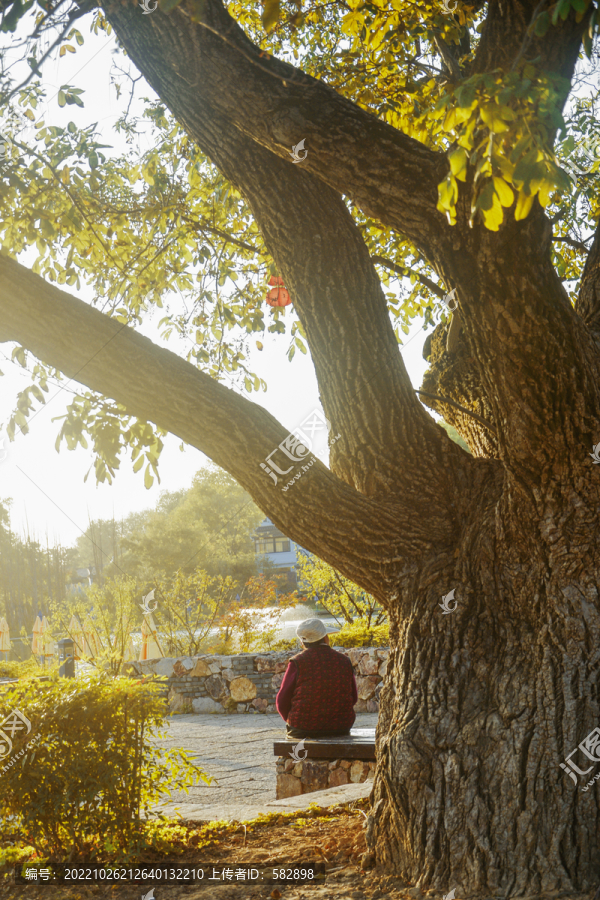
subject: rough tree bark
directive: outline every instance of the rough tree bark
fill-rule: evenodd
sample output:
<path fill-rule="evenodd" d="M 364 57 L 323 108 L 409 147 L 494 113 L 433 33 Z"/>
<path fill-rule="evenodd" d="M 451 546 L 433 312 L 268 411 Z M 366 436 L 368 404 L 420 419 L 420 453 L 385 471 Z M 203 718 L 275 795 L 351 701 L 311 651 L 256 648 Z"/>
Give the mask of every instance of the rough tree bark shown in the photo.
<path fill-rule="evenodd" d="M 445 160 L 284 62 L 262 57 L 217 0 L 206 0 L 202 23 L 193 23 L 184 1 L 169 17 L 105 0 L 105 12 L 132 60 L 202 149 L 246 197 L 287 285 L 307 334 L 326 414 L 342 437 L 333 448 L 330 472 L 318 462 L 287 495 L 261 471 L 259 463 L 286 435 L 271 416 L 142 338 L 0 256 L 0 340 L 17 340 L 45 361 L 199 447 L 237 479 L 282 530 L 372 592 L 390 611 L 393 646 L 378 732 L 378 767 L 367 833 L 379 864 L 419 884 L 475 896 L 497 891 L 507 898 L 554 889 L 589 890 L 599 879 L 599 786 L 583 793 L 584 778 L 574 782 L 559 765 L 598 723 L 600 474 L 588 454 L 600 437 L 600 364 L 596 327 L 600 294 L 597 238 L 584 274 L 579 305 L 573 309 L 550 262 L 551 226 L 538 205 L 524 222 L 506 221 L 498 233 L 468 227 L 469 185 L 461 196 L 455 227 L 436 211 L 436 186 L 447 170 Z M 342 192 L 369 214 L 412 240 L 446 284 L 458 288 L 459 345 L 449 352 L 443 327 L 431 340 L 424 391 L 449 398 L 483 418 L 489 427 L 442 401 L 427 401 L 458 429 L 473 450 L 472 458 L 450 441 L 417 401 L 396 346 L 379 281 L 362 239 L 341 197 Z M 492 0 L 471 72 L 509 65 L 521 51 L 537 1 Z M 547 70 L 571 78 L 584 25 L 570 16 L 543 40 L 531 39 L 529 50 Z M 304 165 L 292 166 L 288 150 L 304 137 L 310 152 Z M 439 603 L 453 589 L 458 608 L 444 616 Z"/>

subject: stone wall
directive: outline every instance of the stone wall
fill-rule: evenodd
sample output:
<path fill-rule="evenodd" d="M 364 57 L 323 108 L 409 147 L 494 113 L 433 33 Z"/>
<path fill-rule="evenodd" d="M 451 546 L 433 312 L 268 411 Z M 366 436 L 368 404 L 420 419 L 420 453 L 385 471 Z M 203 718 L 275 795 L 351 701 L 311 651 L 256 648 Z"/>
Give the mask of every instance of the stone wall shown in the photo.
<path fill-rule="evenodd" d="M 276 799 L 291 797 L 350 783 L 361 783 L 374 778 L 375 762 L 371 761 L 338 759 L 333 761 L 316 759 L 307 759 L 296 763 L 290 758 L 278 757 L 276 765 Z"/>
<path fill-rule="evenodd" d="M 126 664 L 125 671 L 133 677 L 158 675 L 167 678 L 164 691 L 172 712 L 221 713 L 276 713 L 275 699 L 290 657 L 300 651 L 295 650 L 281 653 L 245 653 L 229 656 L 210 656 L 156 659 Z M 355 707 L 356 712 L 379 712 L 378 698 L 381 684 L 386 671 L 389 649 L 370 648 L 348 649 L 339 648 L 351 661 L 356 675 L 359 699 Z"/>

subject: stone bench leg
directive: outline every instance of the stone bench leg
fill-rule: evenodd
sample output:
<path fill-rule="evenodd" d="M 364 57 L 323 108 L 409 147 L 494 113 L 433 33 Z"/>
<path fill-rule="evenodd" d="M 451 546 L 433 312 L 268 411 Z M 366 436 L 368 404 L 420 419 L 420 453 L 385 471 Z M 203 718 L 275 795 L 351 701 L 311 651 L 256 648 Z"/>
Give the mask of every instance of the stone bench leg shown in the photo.
<path fill-rule="evenodd" d="M 375 762 L 371 761 L 339 759 L 331 761 L 327 760 L 309 759 L 296 763 L 290 758 L 278 757 L 276 763 L 276 798 L 280 799 L 297 796 L 349 783 L 361 783 L 374 778 Z"/>

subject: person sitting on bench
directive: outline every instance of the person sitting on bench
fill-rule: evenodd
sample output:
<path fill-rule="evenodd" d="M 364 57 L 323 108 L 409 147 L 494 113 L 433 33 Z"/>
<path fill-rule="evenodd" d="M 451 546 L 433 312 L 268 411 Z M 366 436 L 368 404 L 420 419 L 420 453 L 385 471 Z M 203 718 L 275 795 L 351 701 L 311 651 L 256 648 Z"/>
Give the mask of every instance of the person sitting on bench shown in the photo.
<path fill-rule="evenodd" d="M 310 738 L 348 734 L 355 720 L 354 706 L 358 699 L 356 682 L 352 665 L 348 657 L 331 648 L 329 644 L 329 635 L 338 631 L 334 629 L 328 629 L 320 619 L 312 618 L 301 622 L 295 631 L 304 647 L 303 651 L 290 659 L 276 699 L 276 708 L 287 724 L 287 736 L 295 738 Z"/>

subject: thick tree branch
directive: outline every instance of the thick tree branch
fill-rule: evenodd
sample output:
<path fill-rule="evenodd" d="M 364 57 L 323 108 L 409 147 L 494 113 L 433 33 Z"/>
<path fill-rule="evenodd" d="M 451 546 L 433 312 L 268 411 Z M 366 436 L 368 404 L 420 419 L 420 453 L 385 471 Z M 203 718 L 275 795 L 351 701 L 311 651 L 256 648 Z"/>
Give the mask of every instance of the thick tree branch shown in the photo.
<path fill-rule="evenodd" d="M 557 25 L 551 25 L 542 37 L 536 37 L 534 21 L 543 8 L 543 0 L 491 0 L 481 34 L 481 38 L 469 74 L 489 72 L 499 68 L 508 71 L 516 66 L 521 59 L 532 59 L 541 71 L 562 76 L 567 84 L 571 83 L 580 50 L 582 36 L 589 23 L 589 19 L 593 6 L 589 8 L 581 22 L 577 23 L 575 10 L 571 9 L 565 22 L 560 17 Z M 565 102 L 568 93 L 566 89 L 564 97 Z"/>
<path fill-rule="evenodd" d="M 316 371 L 324 409 L 342 438 L 332 450 L 332 470 L 366 494 L 387 494 L 400 490 L 417 503 L 433 499 L 448 488 L 448 471 L 441 458 L 454 449 L 439 432 L 416 399 L 397 346 L 380 283 L 361 234 L 340 196 L 300 169 L 290 167 L 222 122 L 216 114 L 210 120 L 218 126 L 219 142 L 210 142 L 210 157 L 248 199 L 257 222 L 285 280 L 306 333 Z"/>
<path fill-rule="evenodd" d="M 459 80 L 462 76 L 461 68 L 451 49 L 444 39 L 439 34 L 435 34 L 434 39 L 437 48 L 447 72 L 451 77 L 451 79 L 455 81 Z"/>
<path fill-rule="evenodd" d="M 475 362 L 464 339 L 459 340 L 456 352 L 449 353 L 447 349 L 447 336 L 450 324 L 446 322 L 438 325 L 428 337 L 422 354 L 429 364 L 429 369 L 425 372 L 422 387 L 417 393 L 423 397 L 423 403 L 444 417 L 445 421 L 454 426 L 467 443 L 474 457 L 498 457 L 498 436 L 491 405 L 488 400 Z"/>
<path fill-rule="evenodd" d="M 365 213 L 401 230 L 425 252 L 435 236 L 452 231 L 437 209 L 437 186 L 448 169 L 444 154 L 434 152 L 365 111 L 326 85 L 276 58 L 265 56 L 247 37 L 218 0 L 205 0 L 201 23 L 192 23 L 185 1 L 169 18 L 158 10 L 151 16 L 141 17 L 137 8 L 107 1 L 104 5 L 106 14 L 137 67 L 161 97 L 170 96 L 170 106 L 179 121 L 210 106 L 250 139 L 264 146 L 293 166 L 290 155 L 291 148 L 304 138 L 309 155 L 300 166 L 334 188 L 339 193 L 348 195 Z"/>
<path fill-rule="evenodd" d="M 334 445 L 331 461 L 336 474 L 369 496 L 401 493 L 416 503 L 431 503 L 442 494 L 452 493 L 458 467 L 455 446 L 436 426 L 415 397 L 398 348 L 377 274 L 360 232 L 339 194 L 298 165 L 286 162 L 247 137 L 219 111 L 204 100 L 204 92 L 186 97 L 184 85 L 162 64 L 157 86 L 163 99 L 206 154 L 247 199 L 266 242 L 289 289 L 309 342 L 325 412 L 343 438 Z M 124 27 L 120 11 L 115 18 L 118 35 Z M 167 32 L 175 31 L 167 19 Z"/>
<path fill-rule="evenodd" d="M 595 233 L 593 242 L 588 254 L 582 275 L 579 293 L 575 308 L 587 326 L 594 335 L 595 339 L 600 342 L 600 225 Z"/>
<path fill-rule="evenodd" d="M 45 363 L 54 366 L 87 387 L 121 403 L 131 415 L 154 422 L 198 449 L 228 471 L 285 533 L 332 564 L 364 588 L 382 597 L 382 583 L 395 584 L 399 560 L 416 556 L 440 543 L 451 543 L 455 524 L 424 508 L 416 517 L 413 505 L 397 497 L 387 503 L 371 500 L 353 489 L 317 461 L 287 493 L 282 492 L 283 478 L 276 486 L 259 465 L 285 438 L 288 432 L 265 410 L 220 384 L 168 350 L 156 347 L 150 340 L 45 281 L 11 259 L 0 256 L 0 342 L 17 341 Z M 359 553 L 348 539 L 348 522 L 355 522 L 361 537 Z"/>

